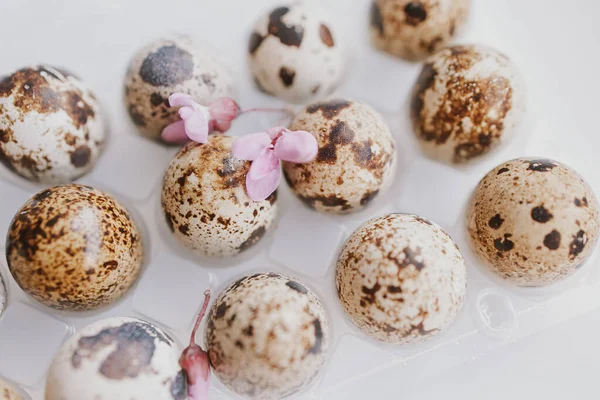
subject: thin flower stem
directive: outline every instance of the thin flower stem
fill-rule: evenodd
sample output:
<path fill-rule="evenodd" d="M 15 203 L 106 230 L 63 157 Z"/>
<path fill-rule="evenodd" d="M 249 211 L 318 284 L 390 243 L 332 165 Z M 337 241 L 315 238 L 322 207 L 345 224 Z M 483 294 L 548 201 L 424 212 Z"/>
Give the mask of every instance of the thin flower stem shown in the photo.
<path fill-rule="evenodd" d="M 251 109 L 242 110 L 238 113 L 241 114 L 239 115 L 253 112 L 276 112 L 285 113 L 291 116 L 293 115 L 293 111 L 288 108 L 249 108 Z"/>
<path fill-rule="evenodd" d="M 204 292 L 205 299 L 203 305 L 198 315 L 196 320 L 195 325 L 192 331 L 190 341 L 190 345 L 194 345 L 195 343 L 195 339 L 197 331 L 204 316 L 206 312 L 208 305 L 210 301 L 210 297 L 211 293 L 209 289 Z"/>

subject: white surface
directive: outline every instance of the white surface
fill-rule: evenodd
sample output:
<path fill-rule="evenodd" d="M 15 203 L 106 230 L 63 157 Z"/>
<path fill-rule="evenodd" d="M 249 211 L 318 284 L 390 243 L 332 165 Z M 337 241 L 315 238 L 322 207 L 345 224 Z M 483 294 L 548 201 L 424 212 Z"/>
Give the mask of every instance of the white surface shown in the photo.
<path fill-rule="evenodd" d="M 341 36 L 349 45 L 349 72 L 339 93 L 369 102 L 389 117 L 403 153 L 401 171 L 391 192 L 359 216 L 332 219 L 328 240 L 335 243 L 336 224 L 344 228 L 344 238 L 363 219 L 388 211 L 419 211 L 440 220 L 457 241 L 469 263 L 469 290 L 464 310 L 447 334 L 418 347 L 394 348 L 372 344 L 342 319 L 333 292 L 330 269 L 323 278 L 315 265 L 306 270 L 293 257 L 294 241 L 289 237 L 283 251 L 273 248 L 286 238 L 267 238 L 251 257 L 227 267 L 203 261 L 181 267 L 180 273 L 191 267 L 199 268 L 187 278 L 201 280 L 210 273 L 213 277 L 197 286 L 219 289 L 248 271 L 275 270 L 299 277 L 321 296 L 332 316 L 334 342 L 331 367 L 302 398 L 344 399 L 377 398 L 462 399 L 597 398 L 596 377 L 600 362 L 597 334 L 600 328 L 600 288 L 597 262 L 582 269 L 575 279 L 550 292 L 533 295 L 503 287 L 477 268 L 464 240 L 461 211 L 465 193 L 450 193 L 448 206 L 443 192 L 421 204 L 418 200 L 429 169 L 443 168 L 423 161 L 407 129 L 403 108 L 410 88 L 419 71 L 419 65 L 402 62 L 371 50 L 367 34 L 367 0 L 330 0 L 320 2 L 335 12 Z M 105 316 L 140 316 L 131 307 L 135 302 L 182 342 L 187 340 L 189 329 L 169 325 L 186 325 L 193 306 L 174 316 L 154 306 L 149 292 L 164 275 L 152 269 L 163 265 L 162 253 L 191 260 L 189 254 L 172 245 L 162 217 L 157 210 L 157 191 L 170 151 L 138 139 L 122 105 L 122 81 L 129 57 L 145 42 L 164 33 L 181 32 L 199 35 L 221 50 L 225 61 L 235 69 L 243 106 L 278 104 L 254 89 L 245 64 L 246 43 L 250 27 L 264 5 L 276 3 L 269 0 L 226 0 L 214 1 L 180 0 L 0 0 L 0 74 L 39 61 L 68 67 L 87 81 L 106 106 L 112 129 L 108 152 L 93 173 L 83 179 L 119 195 L 144 221 L 149 253 L 144 279 L 125 299 L 103 313 L 78 316 L 61 314 L 57 316 L 75 330 Z M 600 142 L 597 130 L 600 58 L 597 53 L 599 3 L 589 0 L 565 2 L 542 0 L 474 0 L 475 7 L 463 40 L 480 42 L 495 47 L 512 57 L 522 70 L 529 88 L 529 107 L 526 134 L 505 149 L 466 169 L 443 171 L 447 177 L 466 175 L 456 187 L 463 190 L 504 159 L 527 155 L 547 156 L 574 166 L 600 193 L 600 174 L 594 163 Z M 24 384 L 35 400 L 42 400 L 42 385 L 37 383 L 58 336 L 43 338 L 44 352 L 24 356 L 13 350 L 40 333 L 33 329 L 29 334 L 8 339 L 0 334 L 0 373 Z M 0 170 L 0 229 L 4 229 L 13 207 L 36 189 Z M 22 312 L 39 311 L 23 304 L 33 302 L 22 293 L 4 266 L 0 266 L 9 290 L 9 305 L 0 322 L 1 329 L 20 327 L 32 319 L 14 318 Z M 292 224 L 306 212 L 282 185 L 280 232 L 293 230 Z M 246 133 L 264 127 L 264 118 L 247 116 L 234 125 L 234 133 Z M 302 254 L 305 262 L 326 262 L 337 250 L 324 247 L 317 256 Z M 229 399 L 215 379 L 212 398 Z M 477 296 L 488 293 L 483 313 L 477 310 Z M 41 316 L 32 322 L 54 325 L 56 320 Z M 510 299 L 516 314 L 516 327 L 507 303 Z M 418 164 L 429 165 L 419 179 Z M 498 332 L 486 333 L 486 322 Z M 318 225 L 305 234 L 320 233 Z M 454 215 L 439 214 L 444 207 Z M 276 265 L 266 257 L 269 251 Z"/>

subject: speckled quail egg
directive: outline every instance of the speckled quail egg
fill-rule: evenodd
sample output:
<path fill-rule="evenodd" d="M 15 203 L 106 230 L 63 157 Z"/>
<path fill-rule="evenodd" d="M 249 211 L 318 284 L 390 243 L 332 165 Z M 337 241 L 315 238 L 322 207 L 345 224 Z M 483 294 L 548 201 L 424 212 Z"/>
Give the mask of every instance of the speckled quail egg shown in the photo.
<path fill-rule="evenodd" d="M 5 284 L 2 275 L 0 275 L 0 316 L 2 315 L 6 307 L 7 302 L 7 298 L 8 298 Z"/>
<path fill-rule="evenodd" d="M 0 400 L 25 400 L 25 398 L 20 390 L 18 390 L 15 386 L 4 380 L 0 377 Z"/>
<path fill-rule="evenodd" d="M 448 45 L 458 31 L 466 22 L 471 6 L 471 0 L 373 0 L 371 8 L 371 35 L 374 45 L 378 48 L 396 56 L 415 61 L 420 60 L 434 53 L 438 50 Z"/>
<path fill-rule="evenodd" d="M 361 209 L 380 193 L 391 185 L 396 171 L 396 158 L 395 141 L 386 122 L 381 115 L 368 105 L 354 101 L 336 99 L 323 102 L 313 103 L 298 113 L 292 123 L 289 129 L 309 131 L 317 138 L 319 148 L 318 155 L 313 162 L 301 164 L 283 162 L 284 176 L 293 192 L 306 204 L 318 211 L 336 213 L 347 213 Z"/>
<path fill-rule="evenodd" d="M 168 335 L 159 328 L 147 322 L 131 318 L 111 318 L 96 322 L 84 328 L 68 340 L 60 349 L 54 359 L 47 376 L 45 400 L 81 400 L 85 399 L 112 400 L 133 400 L 137 399 L 168 400 L 184 400 L 188 398 L 186 378 L 178 363 L 180 349 Z"/>
<path fill-rule="evenodd" d="M 321 8 L 315 5 L 305 5 L 298 1 L 292 4 L 279 6 L 260 18 L 255 25 L 249 40 L 249 60 L 251 71 L 258 87 L 264 92 L 294 103 L 305 103 L 332 92 L 337 87 L 343 76 L 345 61 L 344 51 L 339 42 L 340 38 L 335 35 L 329 15 Z"/>
<path fill-rule="evenodd" d="M 199 104 L 208 105 L 221 97 L 231 97 L 235 95 L 234 81 L 230 72 L 217 55 L 215 50 L 200 40 L 187 36 L 173 36 L 156 40 L 140 49 L 131 59 L 125 78 L 125 103 L 131 119 L 143 135 L 152 139 L 159 139 L 163 128 L 179 119 L 177 109 L 169 106 L 168 97 L 175 92 L 190 94 Z"/>
<path fill-rule="evenodd" d="M 206 332 L 206 343 L 211 364 L 216 375 L 229 389 L 244 396 L 259 399 L 278 399 L 295 394 L 309 385 L 325 364 L 330 343 L 328 318 L 325 310 L 319 299 L 302 284 L 290 278 L 274 273 L 261 273 L 240 279 L 220 294 L 209 313 Z"/>
<path fill-rule="evenodd" d="M 140 272 L 143 256 L 143 247 L 139 230 L 126 209 L 109 195 L 88 186 L 69 184 L 41 191 L 31 199 L 18 211 L 9 228 L 6 244 L 6 255 L 9 269 L 18 285 L 27 293 L 45 305 L 56 309 L 76 311 L 91 310 L 113 303 L 123 296 L 136 280 Z"/>
<path fill-rule="evenodd" d="M 102 151 L 106 140 L 106 125 L 98 102 L 91 91 L 76 77 L 62 69 L 43 65 L 23 68 L 0 79 L 0 162 L 10 170 L 28 179 L 48 184 L 66 183 L 74 180 L 91 170 Z"/>
<path fill-rule="evenodd" d="M 179 241 L 199 255 L 213 257 L 230 257 L 248 249 L 260 241 L 272 225 L 277 213 L 277 191 L 265 200 L 256 202 L 249 198 L 246 191 L 246 177 L 251 163 L 235 158 L 232 154 L 233 137 L 221 135 L 210 135 L 207 144 L 190 143 L 183 147 L 171 162 L 164 176 L 162 196 L 162 206 L 168 226 Z"/>
<path fill-rule="evenodd" d="M 484 177 L 475 190 L 468 209 L 468 228 L 471 245 L 474 250 L 491 270 L 499 276 L 519 286 L 542 286 L 561 280 L 572 274 L 585 263 L 591 254 L 598 239 L 600 227 L 600 214 L 598 201 L 591 188 L 578 173 L 568 167 L 553 160 L 526 158 L 506 162 L 493 169 Z"/>
<path fill-rule="evenodd" d="M 525 84 L 516 66 L 504 55 L 490 48 L 479 45 L 466 45 L 447 48 L 427 59 L 413 89 L 411 103 L 411 115 L 414 131 L 425 153 L 432 158 L 449 163 L 462 163 L 481 156 L 512 137 L 522 117 L 525 107 Z"/>
<path fill-rule="evenodd" d="M 464 260 L 456 244 L 442 228 L 428 220 L 414 215 L 402 214 L 390 214 L 369 221 L 355 231 L 344 246 L 338 260 L 335 275 L 337 291 L 342 306 L 350 320 L 367 335 L 380 341 L 397 344 L 418 343 L 443 331 L 451 324 L 462 306 L 466 290 L 467 278 Z"/>

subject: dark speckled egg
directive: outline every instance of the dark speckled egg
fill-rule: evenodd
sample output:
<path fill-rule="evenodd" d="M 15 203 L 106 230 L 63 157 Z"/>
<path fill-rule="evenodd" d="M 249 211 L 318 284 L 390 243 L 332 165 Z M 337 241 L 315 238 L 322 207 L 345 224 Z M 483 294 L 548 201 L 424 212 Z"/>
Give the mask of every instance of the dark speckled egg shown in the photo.
<path fill-rule="evenodd" d="M 59 184 L 73 181 L 91 170 L 103 150 L 106 138 L 106 125 L 98 102 L 92 92 L 76 77 L 64 70 L 46 65 L 39 65 L 24 68 L 0 79 L 0 162 L 10 170 L 28 179 L 48 184 Z"/>
<path fill-rule="evenodd" d="M 371 34 L 374 45 L 380 49 L 396 56 L 411 60 L 420 60 L 448 45 L 455 35 L 466 22 L 471 7 L 471 0 L 372 0 L 371 14 L 370 18 Z"/>
<path fill-rule="evenodd" d="M 330 337 L 328 316 L 321 302 L 316 295 L 300 282 L 276 273 L 261 273 L 242 278 L 221 292 L 208 315 L 205 340 L 212 368 L 218 379 L 230 389 L 246 398 L 267 399 L 279 399 L 296 394 L 311 383 L 326 362 L 330 345 Z"/>
<path fill-rule="evenodd" d="M 238 254 L 257 244 L 271 227 L 277 215 L 277 191 L 263 201 L 252 201 L 248 196 L 246 190 L 246 177 L 251 163 L 235 158 L 231 153 L 233 137 L 221 135 L 210 135 L 207 144 L 192 142 L 182 148 L 171 162 L 164 176 L 162 196 L 162 206 L 168 227 L 179 241 L 199 255 L 215 257 L 230 257 Z"/>
<path fill-rule="evenodd" d="M 45 400 L 81 400 L 85 399 L 124 400 L 184 400 L 188 398 L 186 378 L 178 363 L 180 350 L 171 337 L 159 328 L 147 322 L 131 318 L 111 318 L 96 322 L 80 330 L 61 347 L 55 357 L 49 370 L 46 382 Z"/>
<path fill-rule="evenodd" d="M 467 276 L 464 260 L 456 244 L 442 228 L 428 220 L 414 215 L 402 214 L 390 214 L 369 221 L 355 231 L 344 246 L 337 263 L 335 277 L 337 291 L 341 304 L 350 320 L 367 335 L 380 341 L 397 344 L 418 343 L 440 333 L 451 324 L 462 306 L 466 292 Z"/>
<path fill-rule="evenodd" d="M 576 171 L 554 160 L 529 158 L 509 161 L 500 165 L 488 173 L 475 189 L 468 211 L 468 228 L 471 245 L 490 270 L 504 279 L 519 286 L 540 286 L 559 281 L 576 272 L 591 255 L 600 234 L 600 211 L 597 199 L 592 189 Z"/>
<path fill-rule="evenodd" d="M 284 176 L 291 189 L 304 203 L 318 211 L 334 213 L 347 213 L 360 210 L 365 207 L 378 195 L 384 192 L 392 184 L 396 171 L 396 143 L 384 118 L 369 105 L 350 100 L 333 99 L 328 101 L 314 103 L 299 111 L 289 129 L 308 131 L 316 137 L 319 148 L 317 158 L 310 163 L 298 164 L 287 162 L 283 163 Z"/>
<path fill-rule="evenodd" d="M 78 311 L 91 310 L 113 303 L 123 296 L 136 280 L 140 272 L 143 256 L 142 240 L 138 228 L 126 209 L 109 195 L 87 186 L 71 184 L 43 190 L 27 202 L 17 213 L 9 229 L 6 244 L 6 256 L 9 269 L 18 285 L 27 293 L 45 305 L 56 309 Z"/>
<path fill-rule="evenodd" d="M 7 301 L 7 293 L 5 283 L 4 283 L 2 275 L 0 275 L 0 316 L 2 315 L 5 309 Z"/>
<path fill-rule="evenodd" d="M 233 97 L 235 92 L 233 79 L 229 71 L 217 56 L 216 51 L 201 41 L 187 36 L 174 36 L 167 38 L 159 39 L 145 46 L 136 53 L 130 62 L 125 79 L 125 104 L 132 120 L 142 134 L 150 139 L 159 139 L 162 129 L 179 118 L 177 109 L 169 106 L 167 97 L 176 92 L 189 94 L 200 104 L 207 105 L 222 97 Z"/>

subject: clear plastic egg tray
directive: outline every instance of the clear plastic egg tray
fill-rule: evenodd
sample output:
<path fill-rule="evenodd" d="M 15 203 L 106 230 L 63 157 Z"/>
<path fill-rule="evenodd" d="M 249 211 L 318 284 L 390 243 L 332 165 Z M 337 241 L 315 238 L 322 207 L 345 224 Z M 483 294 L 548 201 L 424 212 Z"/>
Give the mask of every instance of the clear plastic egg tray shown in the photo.
<path fill-rule="evenodd" d="M 407 106 L 409 91 L 421 67 L 380 53 L 371 48 L 368 32 L 368 0 L 325 0 L 320 2 L 335 15 L 338 35 L 348 49 L 347 75 L 337 94 L 370 103 L 387 117 L 399 145 L 398 173 L 392 189 L 360 213 L 341 217 L 319 214 L 307 208 L 290 193 L 284 182 L 280 187 L 280 213 L 276 228 L 247 254 L 233 260 L 218 261 L 196 258 L 173 239 L 160 210 L 160 190 L 163 173 L 176 150 L 141 138 L 127 117 L 122 98 L 122 82 L 129 58 L 144 42 L 175 31 L 199 36 L 217 48 L 236 74 L 241 106 L 278 106 L 282 103 L 255 90 L 246 65 L 246 41 L 255 17 L 275 1 L 109 0 L 77 1 L 3 0 L 0 4 L 0 74 L 40 61 L 70 68 L 86 81 L 104 103 L 111 128 L 109 145 L 94 170 L 78 181 L 105 190 L 126 204 L 143 230 L 147 250 L 142 277 L 121 302 L 99 312 L 79 314 L 51 311 L 26 296 L 11 278 L 3 255 L 0 259 L 0 272 L 8 289 L 8 304 L 0 319 L 0 376 L 16 383 L 35 400 L 42 400 L 45 375 L 56 349 L 77 330 L 98 319 L 116 316 L 131 316 L 152 321 L 185 344 L 207 287 L 217 293 L 232 281 L 251 272 L 274 271 L 297 277 L 319 295 L 331 316 L 332 340 L 329 362 L 312 386 L 296 398 L 350 399 L 369 392 L 370 377 L 386 377 L 398 387 L 407 386 L 452 367 L 466 363 L 497 348 L 599 307 L 600 271 L 595 255 L 578 273 L 559 284 L 543 289 L 517 289 L 495 279 L 480 266 L 466 241 L 465 207 L 473 188 L 485 173 L 502 161 L 522 156 L 541 156 L 555 159 L 573 167 L 600 193 L 600 174 L 594 164 L 600 137 L 585 130 L 595 124 L 594 90 L 586 90 L 586 76 L 594 76 L 594 65 L 579 65 L 576 75 L 569 72 L 570 63 L 547 58 L 557 46 L 569 55 L 569 40 L 551 25 L 540 24 L 538 33 L 529 29 L 539 19 L 539 2 L 474 0 L 470 22 L 456 42 L 475 42 L 490 45 L 509 55 L 522 70 L 528 85 L 528 110 L 515 140 L 476 163 L 457 168 L 423 158 L 410 130 Z M 371 218 L 391 212 L 415 213 L 433 219 L 450 233 L 464 254 L 468 270 L 468 294 L 462 310 L 450 329 L 428 342 L 412 346 L 381 345 L 364 336 L 346 320 L 336 298 L 332 271 L 341 246 L 356 227 Z M 41 189 L 1 169 L 0 174 L 0 236 L 4 236 L 14 214 L 27 199 Z M 275 123 L 277 116 L 248 115 L 235 121 L 232 135 L 261 131 Z M 236 398 L 214 378 L 210 397 L 216 399 Z M 560 12 L 560 6 L 543 3 L 552 12 Z M 4 241 L 0 239 L 0 251 L 4 254 Z M 559 83 L 567 75 L 570 83 Z"/>

